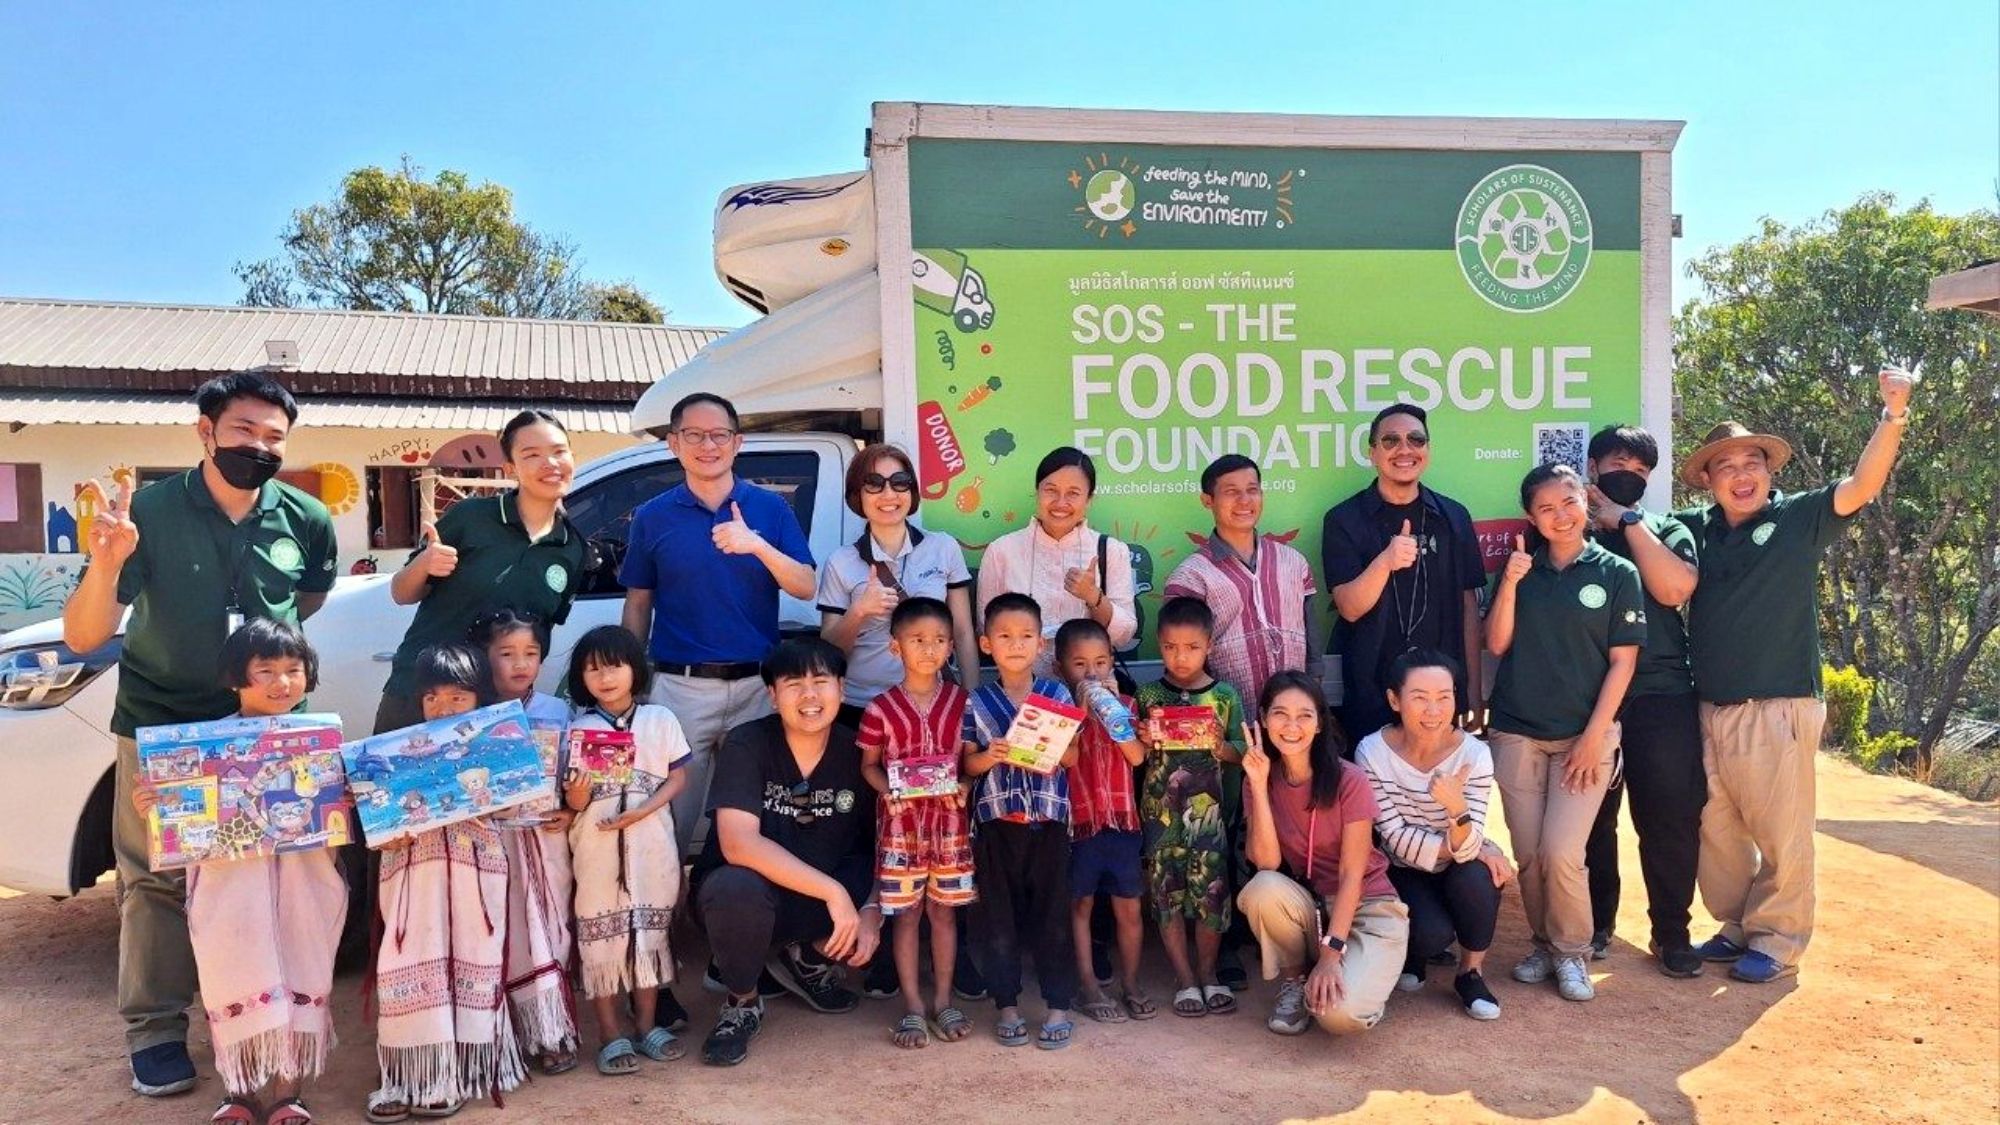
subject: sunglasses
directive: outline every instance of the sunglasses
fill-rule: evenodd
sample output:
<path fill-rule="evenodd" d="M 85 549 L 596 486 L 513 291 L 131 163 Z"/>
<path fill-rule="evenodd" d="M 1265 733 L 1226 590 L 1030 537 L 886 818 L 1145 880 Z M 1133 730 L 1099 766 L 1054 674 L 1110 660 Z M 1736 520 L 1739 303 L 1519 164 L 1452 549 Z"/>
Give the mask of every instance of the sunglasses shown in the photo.
<path fill-rule="evenodd" d="M 787 793 L 787 802 L 791 807 L 795 823 L 802 828 L 812 827 L 821 818 L 820 814 L 809 811 L 811 803 L 811 783 L 807 780 L 802 780 L 790 787 Z"/>
<path fill-rule="evenodd" d="M 863 491 L 869 494 L 879 494 L 889 488 L 901 493 L 914 493 L 917 484 L 915 476 L 907 471 L 898 471 L 886 477 L 878 473 L 867 473 L 861 479 L 861 486 Z"/>
<path fill-rule="evenodd" d="M 1383 449 L 1394 450 L 1401 448 L 1406 443 L 1413 449 L 1422 449 L 1430 443 L 1428 435 L 1420 431 L 1414 431 L 1406 434 L 1391 433 L 1379 436 L 1373 443 Z"/>

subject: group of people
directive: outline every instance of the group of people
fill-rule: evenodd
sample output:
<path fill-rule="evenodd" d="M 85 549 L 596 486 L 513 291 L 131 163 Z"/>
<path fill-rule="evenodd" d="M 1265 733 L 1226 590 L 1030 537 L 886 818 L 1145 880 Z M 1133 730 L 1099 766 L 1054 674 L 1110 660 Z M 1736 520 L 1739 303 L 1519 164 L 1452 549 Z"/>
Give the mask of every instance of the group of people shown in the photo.
<path fill-rule="evenodd" d="M 635 512 L 619 574 L 626 591 L 621 624 L 589 630 L 571 651 L 564 699 L 536 692 L 542 662 L 581 585 L 592 549 L 562 511 L 574 463 L 559 420 L 525 411 L 499 435 L 515 490 L 452 504 L 390 583 L 396 601 L 418 604 L 375 717 L 378 734 L 506 699 L 567 725 L 631 731 L 635 767 L 617 783 L 562 770 L 559 808 L 537 823 L 466 820 L 369 852 L 379 922 L 372 981 L 382 1082 L 367 1104 L 370 1121 L 432 1117 L 578 1063 L 577 990 L 598 1025 L 597 1071 L 621 1076 L 681 1054 L 689 1016 L 674 994 L 684 919 L 704 930 L 711 956 L 701 983 L 724 997 L 701 1054 L 712 1065 L 740 1064 L 776 995 L 835 1013 L 861 1004 L 843 969 L 863 971 L 868 995 L 902 998 L 889 1037 L 903 1049 L 966 1040 L 976 1026 L 961 1004 L 990 997 L 998 1043 L 1064 1049 L 1077 1023 L 1235 1013 L 1249 951 L 1277 987 L 1266 1024 L 1278 1033 L 1363 1031 L 1442 963 L 1468 1016 L 1498 1019 L 1502 1003 L 1483 977 L 1506 881 L 1517 876 L 1533 944 L 1511 975 L 1586 1001 L 1615 916 L 1618 793 L 1629 786 L 1657 967 L 1678 978 L 1726 961 L 1737 980 L 1765 983 L 1794 972 L 1812 931 L 1813 757 L 1822 723 L 1815 589 L 1818 557 L 1886 481 L 1908 416 L 1909 376 L 1883 372 L 1881 421 L 1851 476 L 1802 494 L 1772 487 L 1790 447 L 1726 422 L 1681 466 L 1681 479 L 1712 502 L 1672 516 L 1639 507 L 1660 450 L 1645 430 L 1613 425 L 1591 439 L 1586 469 L 1539 465 L 1519 485 L 1526 525 L 1491 585 L 1467 509 L 1424 484 L 1432 432 L 1420 406 L 1391 405 L 1369 427 L 1374 480 L 1325 515 L 1320 569 L 1336 625 L 1323 659 L 1308 641 L 1313 566 L 1281 538 L 1264 533 L 1260 466 L 1224 455 L 1199 480 L 1214 531 L 1169 576 L 1155 621 L 1161 678 L 1133 684 L 1122 658 L 1139 629 L 1130 551 L 1087 524 L 1096 467 L 1077 449 L 1055 449 L 1037 466 L 1034 520 L 986 547 L 975 582 L 959 543 L 915 524 L 920 481 L 908 454 L 870 445 L 851 462 L 844 497 L 867 528 L 819 567 L 787 500 L 735 475 L 742 425 L 730 402 L 698 392 L 674 406 L 667 439 L 686 479 Z M 137 1091 L 161 1096 L 194 1086 L 185 1012 L 199 983 L 226 1095 L 213 1120 L 300 1125 L 313 1117 L 299 1097 L 333 1043 L 327 1002 L 347 892 L 330 851 L 197 867 L 187 879 L 148 869 L 138 727 L 294 710 L 317 683 L 317 659 L 300 629 L 333 582 L 333 532 L 324 507 L 274 479 L 297 406 L 268 376 L 246 372 L 199 390 L 201 466 L 112 503 L 91 529 L 91 563 L 65 610 L 65 643 L 80 652 L 101 646 L 130 604 L 118 697 L 115 849 L 122 883 L 119 993 Z M 1083 724 L 1052 771 L 1006 739 L 1029 705 L 1080 707 Z M 1146 918 L 1156 923 L 1176 988 L 1164 1007 L 1145 992 L 1139 966 Z M 779 594 L 817 602 L 820 637 L 780 639 Z M 894 777 L 940 765 L 958 783 L 918 796 Z M 1696 884 L 1721 930 L 1697 945 L 1688 932 Z M 1497 782 L 1514 853 L 1511 861 L 1485 830 Z M 1020 1004 L 1028 961 L 1046 1011 L 1032 1032 Z"/>

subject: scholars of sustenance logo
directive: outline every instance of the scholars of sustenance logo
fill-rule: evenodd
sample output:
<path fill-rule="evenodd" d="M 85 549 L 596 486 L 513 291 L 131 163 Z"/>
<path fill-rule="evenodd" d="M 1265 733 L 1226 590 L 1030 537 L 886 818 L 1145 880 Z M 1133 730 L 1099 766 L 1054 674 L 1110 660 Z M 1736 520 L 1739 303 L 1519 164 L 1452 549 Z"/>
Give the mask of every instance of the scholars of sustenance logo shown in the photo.
<path fill-rule="evenodd" d="M 1575 290 L 1587 270 L 1594 231 L 1584 199 L 1571 183 L 1557 173 L 1538 165 L 1520 164 L 1500 168 L 1482 179 L 1465 198 L 1458 216 L 1455 234 L 1457 255 L 1467 283 L 1486 301 L 1506 311 L 1532 313 L 1555 306 Z"/>

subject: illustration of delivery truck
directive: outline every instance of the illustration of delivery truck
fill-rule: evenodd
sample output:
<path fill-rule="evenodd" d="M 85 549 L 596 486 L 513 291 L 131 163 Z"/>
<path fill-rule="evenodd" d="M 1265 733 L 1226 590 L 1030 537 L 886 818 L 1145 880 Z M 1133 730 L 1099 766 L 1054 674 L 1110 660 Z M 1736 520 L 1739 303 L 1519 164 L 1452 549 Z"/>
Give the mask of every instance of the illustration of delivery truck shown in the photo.
<path fill-rule="evenodd" d="M 917 304 L 951 318 L 960 332 L 968 334 L 992 327 L 995 313 L 983 276 L 969 265 L 965 256 L 957 251 L 942 249 L 934 251 L 914 251 L 912 265 L 913 290 Z"/>

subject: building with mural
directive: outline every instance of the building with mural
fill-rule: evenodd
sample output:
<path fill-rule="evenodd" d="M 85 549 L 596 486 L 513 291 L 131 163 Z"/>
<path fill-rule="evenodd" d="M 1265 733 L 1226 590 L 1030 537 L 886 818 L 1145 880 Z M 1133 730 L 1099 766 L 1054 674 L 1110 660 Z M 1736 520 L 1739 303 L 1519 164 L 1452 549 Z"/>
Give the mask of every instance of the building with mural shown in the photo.
<path fill-rule="evenodd" d="M 299 424 L 288 443 L 285 479 L 324 500 L 335 518 L 343 573 L 398 566 L 418 536 L 418 473 L 432 464 L 454 476 L 498 476 L 501 460 L 494 434 L 521 408 L 547 409 L 565 422 L 580 464 L 630 444 L 628 411 L 644 390 L 682 364 L 723 330 L 669 326 L 330 310 L 186 306 L 0 298 L 0 630 L 55 617 L 82 567 L 90 524 L 118 485 L 141 486 L 192 467 L 200 459 L 191 391 L 215 375 L 251 368 L 267 370 L 289 386 L 302 404 Z"/>

